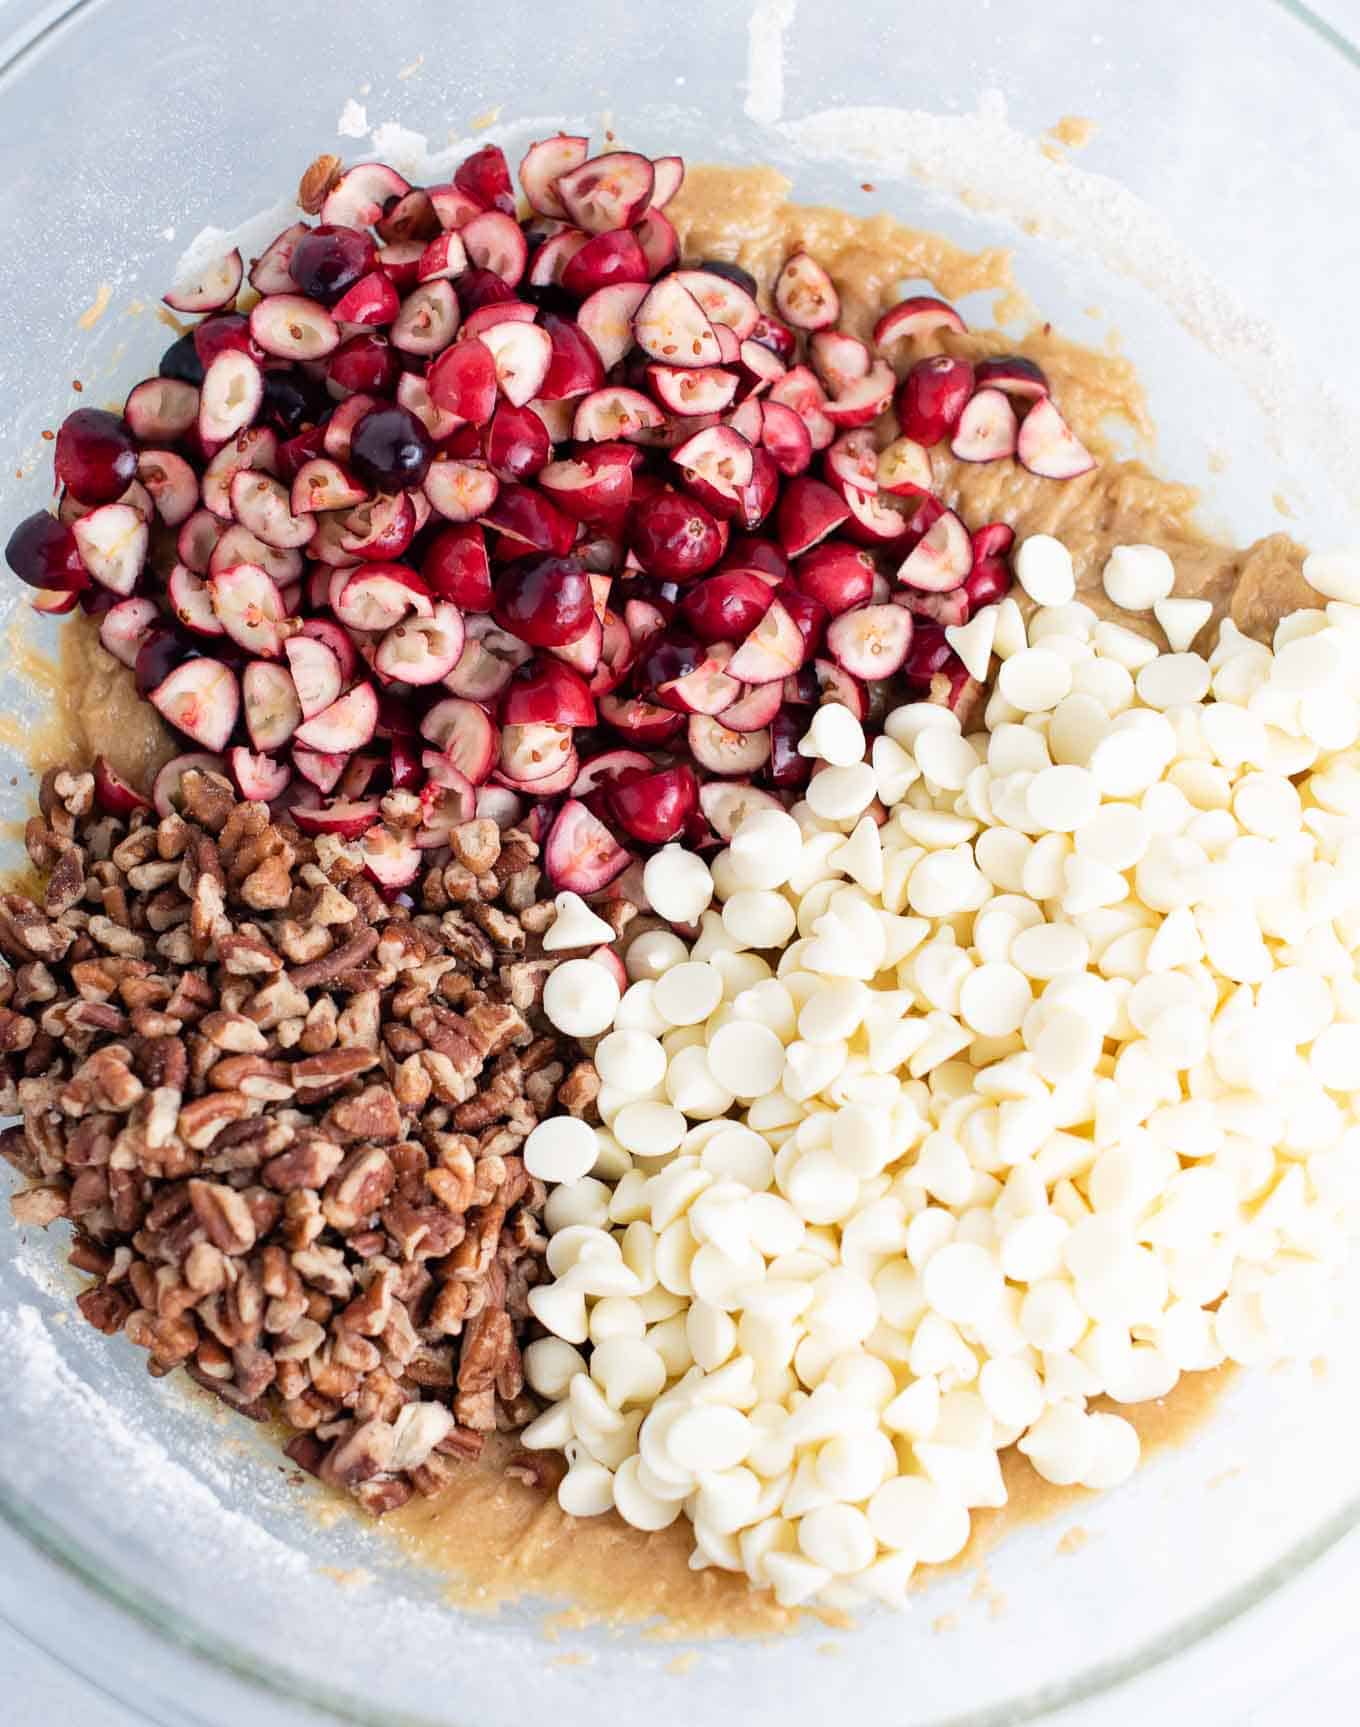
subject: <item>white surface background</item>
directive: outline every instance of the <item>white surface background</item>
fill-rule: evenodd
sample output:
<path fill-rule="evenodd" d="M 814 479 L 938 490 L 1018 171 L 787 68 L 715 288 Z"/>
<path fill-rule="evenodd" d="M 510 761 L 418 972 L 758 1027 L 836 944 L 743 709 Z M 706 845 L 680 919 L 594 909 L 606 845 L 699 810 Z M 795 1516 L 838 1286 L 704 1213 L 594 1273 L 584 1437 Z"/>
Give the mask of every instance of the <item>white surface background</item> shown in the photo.
<path fill-rule="evenodd" d="M 1167 1727 L 1177 1727 L 1193 1717 L 1196 1727 L 1336 1727 L 1356 1721 L 1360 1686 L 1360 1641 L 1355 1630 L 1357 1594 L 1360 1589 L 1360 1530 L 1302 1578 L 1177 1663 L 1093 1705 L 1051 1717 L 1056 1727 L 1145 1727 L 1154 1709 Z M 20 1598 L 26 1582 L 21 1566 L 0 1576 L 0 1724 L 17 1727 L 144 1727 L 140 1717 L 108 1700 L 15 1634 L 3 1620 L 6 1603 Z M 1360 0 L 1314 0 L 1312 11 L 1352 38 L 1360 31 Z"/>

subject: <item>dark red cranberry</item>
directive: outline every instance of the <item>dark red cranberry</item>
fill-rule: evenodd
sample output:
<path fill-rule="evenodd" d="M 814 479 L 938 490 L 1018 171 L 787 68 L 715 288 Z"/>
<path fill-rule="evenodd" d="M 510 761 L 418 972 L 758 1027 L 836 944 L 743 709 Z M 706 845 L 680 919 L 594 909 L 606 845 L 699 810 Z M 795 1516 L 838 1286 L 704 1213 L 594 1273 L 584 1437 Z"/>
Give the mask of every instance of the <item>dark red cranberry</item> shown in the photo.
<path fill-rule="evenodd" d="M 411 700 L 412 686 L 401 686 L 396 689 L 381 691 L 379 695 L 379 715 L 376 727 L 376 734 L 381 737 L 418 736 L 419 715 L 414 711 Z"/>
<path fill-rule="evenodd" d="M 552 458 L 552 444 L 543 421 L 531 407 L 502 402 L 495 410 L 485 433 L 485 449 L 487 462 L 498 478 L 508 481 L 521 481 L 536 475 Z"/>
<path fill-rule="evenodd" d="M 984 557 L 975 562 L 963 585 L 970 611 L 974 612 L 1003 599 L 1011 589 L 1011 575 L 1008 565 L 999 557 Z"/>
<path fill-rule="evenodd" d="M 781 582 L 789 576 L 790 561 L 774 540 L 750 534 L 741 534 L 731 538 L 722 561 L 723 569 L 748 569 L 760 572 L 772 578 L 774 582 Z"/>
<path fill-rule="evenodd" d="M 452 183 L 487 209 L 496 209 L 513 216 L 516 207 L 513 187 L 506 158 L 499 146 L 488 144 L 465 159 L 454 172 Z"/>
<path fill-rule="evenodd" d="M 504 279 L 493 271 L 478 267 L 469 267 L 460 274 L 457 280 L 457 296 L 464 315 L 485 306 L 515 300 L 519 297 L 517 290 L 506 283 Z"/>
<path fill-rule="evenodd" d="M 943 671 L 947 671 L 956 658 L 945 636 L 943 627 L 932 620 L 917 618 L 908 654 L 902 669 L 903 675 L 913 685 L 928 688 L 932 677 Z"/>
<path fill-rule="evenodd" d="M 916 362 L 897 389 L 895 409 L 903 435 L 925 445 L 932 445 L 950 434 L 957 425 L 974 389 L 974 369 L 967 359 L 935 354 Z"/>
<path fill-rule="evenodd" d="M 358 477 L 371 488 L 386 494 L 421 485 L 428 470 L 433 452 L 431 441 L 422 423 L 406 408 L 396 404 L 372 410 L 361 418 L 351 434 L 350 463 Z"/>
<path fill-rule="evenodd" d="M 56 437 L 55 468 L 58 480 L 82 503 L 94 505 L 113 501 L 123 494 L 136 476 L 138 461 L 136 442 L 120 415 L 102 409 L 79 409 L 67 416 Z"/>
<path fill-rule="evenodd" d="M 491 607 L 493 594 L 489 563 L 483 530 L 476 522 L 449 526 L 439 530 L 429 541 L 420 564 L 421 575 L 433 593 L 466 611 L 485 612 Z"/>
<path fill-rule="evenodd" d="M 278 457 L 279 476 L 285 480 L 291 481 L 306 463 L 325 454 L 325 424 L 318 423 L 283 441 L 279 446 Z"/>
<path fill-rule="evenodd" d="M 741 642 L 755 628 L 773 601 L 775 591 L 756 575 L 747 570 L 731 570 L 711 575 L 688 591 L 681 608 L 686 620 L 704 642 Z"/>
<path fill-rule="evenodd" d="M 92 585 L 81 590 L 78 596 L 80 608 L 87 616 L 100 617 L 120 601 L 120 595 L 101 585 Z"/>
<path fill-rule="evenodd" d="M 265 370 L 263 374 L 263 395 L 259 418 L 286 435 L 292 435 L 307 424 L 324 418 L 332 404 L 324 389 L 299 368 Z"/>
<path fill-rule="evenodd" d="M 698 803 L 698 783 L 693 770 L 688 764 L 680 763 L 648 774 L 633 772 L 621 776 L 608 785 L 606 796 L 618 821 L 631 837 L 645 844 L 663 844 L 680 837 Z"/>
<path fill-rule="evenodd" d="M 812 763 L 810 759 L 800 754 L 798 747 L 806 722 L 787 708 L 782 708 L 775 716 L 770 726 L 771 754 L 763 772 L 764 779 L 771 785 L 782 788 L 798 788 L 810 778 Z"/>
<path fill-rule="evenodd" d="M 762 313 L 752 331 L 750 339 L 765 346 L 787 363 L 791 363 L 796 352 L 797 344 L 793 330 L 769 313 Z"/>
<path fill-rule="evenodd" d="M 557 647 L 577 640 L 588 626 L 594 610 L 593 591 L 585 567 L 575 557 L 550 555 L 517 559 L 503 567 L 496 580 L 493 616 L 499 626 L 535 647 Z"/>
<path fill-rule="evenodd" d="M 341 344 L 326 362 L 328 379 L 347 393 L 359 392 L 377 396 L 390 396 L 394 391 L 401 369 L 397 355 L 385 338 L 372 332 L 360 332 Z"/>
<path fill-rule="evenodd" d="M 290 272 L 300 292 L 326 304 L 332 303 L 376 265 L 376 249 L 368 235 L 356 229 L 338 225 L 320 224 L 298 239 L 290 261 Z"/>
<path fill-rule="evenodd" d="M 12 532 L 5 549 L 6 562 L 19 579 L 33 588 L 45 590 L 78 591 L 90 586 L 90 578 L 81 561 L 75 538 L 70 527 L 44 512 L 38 512 L 22 520 Z"/>
<path fill-rule="evenodd" d="M 690 582 L 714 566 L 722 555 L 722 536 L 712 513 L 695 499 L 672 491 L 662 491 L 634 503 L 629 516 L 629 541 L 643 568 L 658 577 Z"/>
<path fill-rule="evenodd" d="M 258 361 L 264 358 L 263 352 L 251 337 L 248 319 L 241 314 L 224 312 L 211 315 L 195 326 L 192 333 L 196 354 L 205 369 L 220 352 L 234 349 L 247 353 Z"/>
<path fill-rule="evenodd" d="M 712 258 L 703 260 L 697 265 L 687 264 L 680 266 L 687 269 L 695 268 L 724 278 L 741 288 L 754 299 L 757 295 L 757 284 L 753 276 L 740 266 L 730 261 Z"/>
<path fill-rule="evenodd" d="M 140 696 L 146 697 L 159 686 L 176 666 L 189 659 L 201 657 L 201 651 L 187 635 L 172 629 L 157 629 L 147 637 L 138 653 L 134 668 L 135 685 Z M 219 641 L 215 638 L 214 649 L 215 654 Z"/>
<path fill-rule="evenodd" d="M 191 329 L 179 337 L 166 349 L 159 362 L 158 373 L 161 377 L 185 382 L 196 387 L 201 386 L 205 368 L 198 354 L 194 338 L 194 333 Z"/>
<path fill-rule="evenodd" d="M 640 689 L 654 691 L 664 684 L 685 676 L 696 669 L 707 657 L 706 650 L 696 637 L 684 631 L 672 628 L 649 645 L 636 670 L 635 681 Z"/>

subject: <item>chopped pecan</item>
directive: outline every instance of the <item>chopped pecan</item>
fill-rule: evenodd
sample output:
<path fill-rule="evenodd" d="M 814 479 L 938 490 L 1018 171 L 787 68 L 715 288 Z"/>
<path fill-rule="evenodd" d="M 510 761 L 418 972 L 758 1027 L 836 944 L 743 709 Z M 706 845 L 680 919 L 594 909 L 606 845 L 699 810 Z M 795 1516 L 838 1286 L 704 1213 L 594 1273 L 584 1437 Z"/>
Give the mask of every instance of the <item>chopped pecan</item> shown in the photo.
<path fill-rule="evenodd" d="M 292 967 L 289 972 L 290 981 L 300 989 L 310 989 L 329 982 L 344 972 L 362 964 L 376 949 L 379 937 L 377 930 L 366 925 L 339 946 L 332 948 L 321 956 Z M 324 930 L 310 932 L 320 935 L 329 943 L 329 937 Z"/>
<path fill-rule="evenodd" d="M 315 215 L 319 213 L 329 192 L 339 177 L 343 166 L 342 159 L 333 153 L 326 152 L 318 155 L 302 174 L 297 191 L 297 203 L 306 214 Z"/>

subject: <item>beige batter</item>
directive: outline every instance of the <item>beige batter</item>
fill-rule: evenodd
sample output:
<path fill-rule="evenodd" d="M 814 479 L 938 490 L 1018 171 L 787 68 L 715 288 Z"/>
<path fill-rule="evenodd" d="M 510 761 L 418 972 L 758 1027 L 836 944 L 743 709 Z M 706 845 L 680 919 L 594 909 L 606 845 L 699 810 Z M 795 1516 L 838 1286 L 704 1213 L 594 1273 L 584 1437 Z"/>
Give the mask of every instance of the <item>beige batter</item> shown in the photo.
<path fill-rule="evenodd" d="M 1003 519 L 1023 531 L 1056 533 L 1072 551 L 1083 598 L 1100 612 L 1114 613 L 1100 586 L 1100 569 L 1115 544 L 1151 541 L 1166 548 L 1177 566 L 1177 594 L 1208 596 L 1245 631 L 1267 639 L 1279 617 L 1316 599 L 1299 574 L 1304 548 L 1275 534 L 1242 551 L 1214 542 L 1195 523 L 1196 494 L 1112 453 L 1116 438 L 1150 443 L 1152 433 L 1135 373 L 1127 359 L 1078 346 L 1040 324 L 1019 340 L 992 330 L 945 337 L 941 346 L 972 358 L 1018 350 L 1042 364 L 1061 409 L 1081 439 L 1103 459 L 1092 473 L 1061 484 L 1031 476 L 1011 461 L 980 465 L 955 462 L 942 448 L 932 451 L 939 492 L 972 526 Z M 551 1497 L 501 1473 L 512 1443 L 501 1440 L 436 1502 L 418 1500 L 382 1523 L 414 1558 L 449 1575 L 451 1597 L 463 1606 L 494 1604 L 527 1593 L 578 1602 L 582 1619 L 663 1620 L 670 1632 L 761 1635 L 786 1630 L 797 1617 L 731 1574 L 689 1571 L 688 1524 L 648 1536 L 612 1516 L 581 1521 L 564 1515 Z M 966 252 L 940 236 L 906 228 L 885 215 L 859 219 L 832 209 L 789 204 L 787 180 L 772 170 L 698 166 L 669 209 L 686 259 L 722 258 L 742 264 L 767 288 L 789 251 L 803 245 L 828 269 L 842 295 L 843 326 L 864 336 L 905 280 L 927 279 L 947 300 L 986 290 L 1005 296 L 999 317 L 1022 307 L 1003 251 Z M 37 739 L 23 738 L 40 765 L 104 752 L 125 775 L 141 784 L 175 750 L 153 710 L 135 696 L 130 674 L 105 655 L 85 620 L 74 620 L 63 632 L 62 665 L 57 668 L 15 645 L 22 672 L 53 695 L 52 721 Z M 1004 1511 L 977 1513 L 971 1545 L 955 1564 L 975 1563 L 1010 1527 L 1072 1506 L 1086 1495 L 1044 1484 L 1014 1451 L 1004 1459 L 1010 1502 Z M 1205 1417 L 1226 1374 L 1187 1375 L 1167 1400 L 1119 1410 L 1137 1426 L 1148 1450 L 1183 1437 Z M 1156 636 L 1155 625 L 1119 616 Z"/>

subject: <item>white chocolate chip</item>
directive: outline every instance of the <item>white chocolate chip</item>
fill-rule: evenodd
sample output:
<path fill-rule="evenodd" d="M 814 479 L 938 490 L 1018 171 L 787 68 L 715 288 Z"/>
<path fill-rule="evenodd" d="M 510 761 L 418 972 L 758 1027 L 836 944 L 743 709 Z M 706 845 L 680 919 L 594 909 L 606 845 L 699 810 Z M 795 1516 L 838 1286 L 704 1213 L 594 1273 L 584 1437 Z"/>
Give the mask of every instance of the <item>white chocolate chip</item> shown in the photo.
<path fill-rule="evenodd" d="M 1034 534 L 1022 539 L 1014 552 L 1013 565 L 1017 580 L 1028 595 L 1040 606 L 1063 606 L 1074 598 L 1076 587 L 1072 557 L 1066 546 L 1049 534 Z"/>
<path fill-rule="evenodd" d="M 1126 611 L 1145 611 L 1171 594 L 1175 580 L 1175 571 L 1171 560 L 1163 549 L 1148 545 L 1136 544 L 1115 546 L 1103 568 L 1102 581 L 1106 594 L 1115 605 Z"/>

